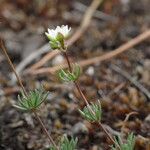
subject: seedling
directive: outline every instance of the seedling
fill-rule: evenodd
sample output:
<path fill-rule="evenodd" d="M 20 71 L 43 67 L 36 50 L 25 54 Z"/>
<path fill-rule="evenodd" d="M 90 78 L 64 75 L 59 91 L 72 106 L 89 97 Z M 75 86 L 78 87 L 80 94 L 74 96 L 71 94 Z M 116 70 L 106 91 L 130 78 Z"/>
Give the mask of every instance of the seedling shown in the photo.
<path fill-rule="evenodd" d="M 65 134 L 65 137 L 64 135 L 60 141 L 60 145 L 59 143 L 60 147 L 59 145 L 60 149 L 61 150 L 76 150 L 77 141 L 78 141 L 76 137 L 75 140 L 72 136 L 70 140 Z M 50 149 L 48 150 L 56 150 L 55 147 L 50 147 Z"/>
<path fill-rule="evenodd" d="M 112 150 L 118 150 L 117 145 L 119 145 L 121 150 L 134 150 L 135 142 L 135 135 L 134 137 L 133 133 L 132 133 L 128 135 L 126 143 L 123 143 L 123 142 L 120 136 L 117 136 L 119 137 L 115 139 L 115 144 L 116 145 L 112 146 Z"/>

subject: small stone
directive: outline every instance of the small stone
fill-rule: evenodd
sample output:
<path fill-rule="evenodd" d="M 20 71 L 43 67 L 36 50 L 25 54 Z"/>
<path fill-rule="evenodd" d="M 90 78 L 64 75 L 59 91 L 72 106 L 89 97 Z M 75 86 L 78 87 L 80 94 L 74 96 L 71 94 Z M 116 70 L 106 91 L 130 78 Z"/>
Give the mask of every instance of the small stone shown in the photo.
<path fill-rule="evenodd" d="M 27 123 L 27 124 L 34 128 L 34 123 L 32 118 L 30 114 L 26 113 L 24 114 L 25 118 L 25 119 Z"/>
<path fill-rule="evenodd" d="M 139 104 L 139 98 L 137 89 L 136 89 L 132 87 L 130 87 L 129 90 L 129 96 L 131 100 L 131 104 L 134 106 L 139 106 L 140 102 Z"/>
<path fill-rule="evenodd" d="M 61 129 L 63 126 L 59 119 L 57 119 L 54 124 L 57 129 Z"/>
<path fill-rule="evenodd" d="M 150 122 L 150 113 L 145 119 L 146 122 Z"/>
<path fill-rule="evenodd" d="M 64 60 L 64 59 L 62 55 L 59 55 L 55 57 L 52 61 L 52 65 L 56 65 L 61 64 Z"/>
<path fill-rule="evenodd" d="M 13 128 L 17 128 L 18 127 L 23 126 L 23 121 L 20 121 L 10 124 L 10 127 Z"/>
<path fill-rule="evenodd" d="M 86 126 L 84 126 L 86 125 L 81 122 L 76 123 L 73 127 L 72 132 L 73 130 L 73 134 L 86 133 L 88 132 L 88 130 Z"/>
<path fill-rule="evenodd" d="M 91 76 L 93 76 L 95 72 L 94 67 L 90 66 L 86 71 L 86 75 L 87 74 Z"/>
<path fill-rule="evenodd" d="M 66 110 L 67 108 L 68 110 L 69 104 L 66 100 L 62 99 L 60 102 L 61 109 L 62 108 Z"/>

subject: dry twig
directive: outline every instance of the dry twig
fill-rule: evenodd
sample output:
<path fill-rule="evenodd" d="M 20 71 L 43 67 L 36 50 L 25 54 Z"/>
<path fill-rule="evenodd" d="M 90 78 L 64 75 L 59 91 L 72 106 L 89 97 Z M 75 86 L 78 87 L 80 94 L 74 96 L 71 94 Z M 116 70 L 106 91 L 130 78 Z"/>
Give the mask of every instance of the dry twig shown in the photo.
<path fill-rule="evenodd" d="M 100 19 L 104 21 L 111 21 L 115 22 L 118 21 L 118 18 L 114 16 L 112 16 L 101 11 L 98 10 L 97 9 L 93 15 L 93 17 L 98 18 L 96 19 Z M 77 1 L 75 1 L 73 6 L 74 6 L 75 9 L 81 12 L 85 12 L 85 11 L 87 8 L 87 6 Z"/>
<path fill-rule="evenodd" d="M 146 95 L 144 96 L 147 96 L 150 101 L 150 92 L 141 84 L 136 80 L 129 75 L 128 73 L 117 66 L 115 65 L 111 65 L 111 67 L 114 71 L 118 73 L 127 79 L 133 84 L 144 94 Z"/>
<path fill-rule="evenodd" d="M 130 117 L 130 116 L 135 115 L 139 114 L 137 113 L 139 112 L 131 112 L 127 114 L 123 122 L 121 129 L 121 135 L 123 135 L 123 132 L 125 128 L 126 124 Z"/>
<path fill-rule="evenodd" d="M 128 42 L 124 44 L 118 48 L 112 51 L 102 55 L 92 58 L 86 59 L 88 60 L 79 61 L 78 64 L 80 64 L 82 67 L 85 66 L 98 63 L 102 61 L 104 61 L 112 58 L 126 51 L 140 43 L 145 40 L 149 38 L 150 36 L 150 30 L 148 30 L 143 33 L 142 33 L 138 36 L 134 38 Z M 33 74 L 38 74 L 49 73 L 53 73 L 61 68 L 64 68 L 68 66 L 66 64 L 62 64 L 64 65 L 58 66 L 50 67 L 38 69 L 31 72 L 30 73 Z M 29 73 L 28 71 L 27 72 Z"/>
<path fill-rule="evenodd" d="M 70 46 L 80 38 L 80 37 L 86 30 L 95 11 L 102 1 L 103 0 L 93 0 L 93 1 L 89 7 L 87 9 L 83 17 L 81 24 L 78 28 L 77 30 L 67 42 L 68 44 L 68 46 Z M 33 60 L 37 58 L 44 53 L 49 51 L 50 47 L 49 48 L 49 44 L 46 44 L 35 52 L 31 53 L 29 57 L 28 57 L 23 60 L 22 61 L 16 68 L 17 73 L 19 73 L 20 74 L 26 66 L 32 62 Z M 36 69 L 42 66 L 43 65 L 49 60 L 57 55 L 59 53 L 56 51 L 52 51 L 48 53 L 41 59 L 41 60 L 29 68 L 29 70 Z M 12 81 L 15 82 L 15 78 L 13 77 L 12 76 Z"/>

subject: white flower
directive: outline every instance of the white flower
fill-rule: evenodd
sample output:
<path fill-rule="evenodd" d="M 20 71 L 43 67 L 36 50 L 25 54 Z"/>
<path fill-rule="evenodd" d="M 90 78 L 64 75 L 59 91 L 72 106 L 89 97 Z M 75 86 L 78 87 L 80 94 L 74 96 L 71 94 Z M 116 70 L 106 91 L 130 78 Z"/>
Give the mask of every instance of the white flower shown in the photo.
<path fill-rule="evenodd" d="M 48 27 L 48 32 L 45 32 L 46 36 L 50 39 L 56 39 L 57 35 L 58 34 L 56 30 L 51 29 L 51 31 Z"/>
<path fill-rule="evenodd" d="M 50 40 L 53 39 L 55 40 L 57 37 L 58 33 L 61 33 L 64 37 L 65 38 L 68 36 L 71 29 L 72 28 L 68 28 L 68 25 L 63 25 L 60 27 L 61 26 L 57 26 L 55 30 L 51 29 L 48 29 L 48 32 L 45 32 L 46 35 Z"/>
<path fill-rule="evenodd" d="M 57 26 L 56 31 L 57 29 L 58 33 L 60 33 L 66 38 L 68 36 L 71 29 L 71 26 L 69 29 L 68 25 L 64 26 L 66 25 L 62 25 L 61 27 Z"/>

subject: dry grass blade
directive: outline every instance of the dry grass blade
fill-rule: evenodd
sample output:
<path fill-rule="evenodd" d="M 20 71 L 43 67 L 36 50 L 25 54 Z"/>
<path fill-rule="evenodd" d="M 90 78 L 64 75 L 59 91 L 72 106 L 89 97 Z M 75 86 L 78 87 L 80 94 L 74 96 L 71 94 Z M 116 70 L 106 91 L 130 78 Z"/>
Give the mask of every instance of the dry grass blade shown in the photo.
<path fill-rule="evenodd" d="M 67 42 L 68 46 L 70 46 L 79 39 L 86 30 L 88 27 L 93 15 L 95 11 L 98 7 L 101 4 L 102 0 L 93 0 L 93 2 L 91 4 L 87 9 L 83 17 L 82 21 L 80 25 L 76 31 L 70 38 Z M 44 56 L 41 60 L 30 67 L 29 70 L 31 70 L 31 73 L 33 69 L 36 69 L 42 66 L 43 65 L 49 60 L 56 56 L 59 52 L 57 51 L 52 51 L 50 52 Z M 49 49 L 49 45 L 47 48 Z"/>
<path fill-rule="evenodd" d="M 118 73 L 127 79 L 138 88 L 141 92 L 145 94 L 150 101 L 150 92 L 141 84 L 136 80 L 131 77 L 127 72 L 119 68 L 119 67 L 115 65 L 111 65 L 111 68 Z"/>
<path fill-rule="evenodd" d="M 102 55 L 84 60 L 77 62 L 79 65 L 83 67 L 89 65 L 98 63 L 102 61 L 108 60 L 128 50 L 133 47 L 142 42 L 150 37 L 150 29 L 142 33 L 138 36 L 134 38 L 128 42 L 122 45 L 116 49 L 112 51 Z M 31 72 L 26 71 L 26 73 L 30 73 L 36 75 L 36 74 L 53 73 L 58 70 L 60 69 L 60 66 L 55 66 L 53 67 L 43 68 L 35 70 Z M 61 65 L 61 68 L 65 68 L 68 66 L 65 64 L 63 65 Z"/>

